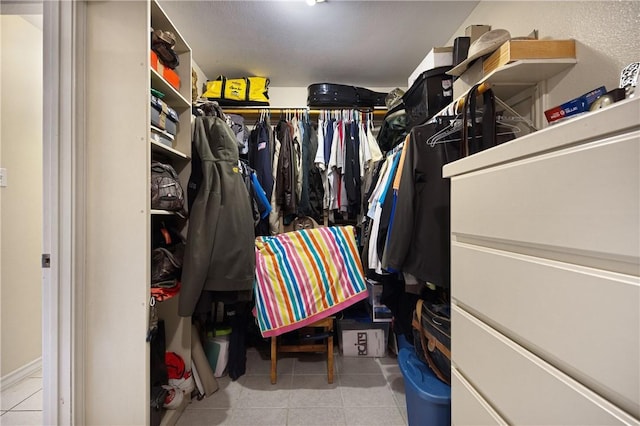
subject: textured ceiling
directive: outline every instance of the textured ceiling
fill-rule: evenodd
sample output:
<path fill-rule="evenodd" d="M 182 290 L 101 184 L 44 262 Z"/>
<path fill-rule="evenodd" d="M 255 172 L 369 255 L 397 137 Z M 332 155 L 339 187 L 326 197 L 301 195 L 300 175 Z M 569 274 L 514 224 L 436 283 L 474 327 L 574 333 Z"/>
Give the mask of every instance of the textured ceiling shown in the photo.
<path fill-rule="evenodd" d="M 327 82 L 357 85 L 367 87 L 405 87 L 407 78 L 432 47 L 444 45 L 474 8 L 479 1 L 361 1 L 329 0 L 311 7 L 303 1 L 190 1 L 159 0 L 161 5 L 192 49 L 194 59 L 210 80 L 220 74 L 230 77 L 257 75 L 270 77 L 271 86 L 307 86 L 312 83 Z"/>

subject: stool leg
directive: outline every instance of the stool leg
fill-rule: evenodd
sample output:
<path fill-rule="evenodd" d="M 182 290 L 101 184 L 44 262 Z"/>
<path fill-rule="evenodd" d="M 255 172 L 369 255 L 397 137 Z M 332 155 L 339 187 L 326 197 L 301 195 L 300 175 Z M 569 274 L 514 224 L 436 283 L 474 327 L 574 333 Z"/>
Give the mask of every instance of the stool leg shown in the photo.
<path fill-rule="evenodd" d="M 276 384 L 277 380 L 277 337 L 271 337 L 271 369 L 270 374 L 271 384 Z"/>
<path fill-rule="evenodd" d="M 327 360 L 328 366 L 327 364 L 328 372 L 328 383 L 331 384 L 333 383 L 334 368 L 333 347 L 333 335 L 330 335 L 327 339 L 328 343 L 326 344 L 328 345 L 327 350 Z"/>

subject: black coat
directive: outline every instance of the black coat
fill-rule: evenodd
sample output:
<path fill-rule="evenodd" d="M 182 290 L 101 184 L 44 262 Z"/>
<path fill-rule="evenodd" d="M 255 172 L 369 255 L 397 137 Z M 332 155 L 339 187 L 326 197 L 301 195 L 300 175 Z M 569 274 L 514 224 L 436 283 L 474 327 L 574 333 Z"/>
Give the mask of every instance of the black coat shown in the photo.
<path fill-rule="evenodd" d="M 441 143 L 431 146 L 425 141 L 440 128 L 434 123 L 413 127 L 408 149 L 405 159 L 396 204 L 393 226 L 386 249 L 388 253 L 388 265 L 391 269 L 410 273 L 419 279 L 446 288 L 450 287 L 450 180 L 442 177 L 442 168 L 444 164 L 460 158 L 459 142 Z"/>

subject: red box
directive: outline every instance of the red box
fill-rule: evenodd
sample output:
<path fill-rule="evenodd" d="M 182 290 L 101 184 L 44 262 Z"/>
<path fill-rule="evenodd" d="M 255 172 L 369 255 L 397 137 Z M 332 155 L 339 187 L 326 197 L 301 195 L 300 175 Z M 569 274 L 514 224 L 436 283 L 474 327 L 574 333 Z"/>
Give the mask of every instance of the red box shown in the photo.
<path fill-rule="evenodd" d="M 151 51 L 150 61 L 151 63 L 151 67 L 155 69 L 169 84 L 177 90 L 181 89 L 180 88 L 180 78 L 177 73 L 173 70 L 169 68 L 164 66 L 158 59 L 157 54 L 153 51 Z"/>

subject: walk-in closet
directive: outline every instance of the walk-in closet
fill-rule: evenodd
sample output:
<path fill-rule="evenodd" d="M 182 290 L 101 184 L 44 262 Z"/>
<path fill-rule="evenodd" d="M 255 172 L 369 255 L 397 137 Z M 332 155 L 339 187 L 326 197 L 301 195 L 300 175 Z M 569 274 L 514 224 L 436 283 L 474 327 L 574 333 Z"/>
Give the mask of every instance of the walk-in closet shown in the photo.
<path fill-rule="evenodd" d="M 640 425 L 640 66 L 639 1 L 400 1 L 330 0 L 256 1 L 94 0 L 67 2 L 1 2 L 0 7 L 2 97 L 0 155 L 1 424 L 12 425 L 431 425 Z M 43 68 L 35 77 L 16 66 L 19 50 L 41 35 L 43 44 L 24 66 Z M 25 82 L 41 77 L 42 118 L 29 112 Z M 42 235 L 19 234 L 19 229 L 39 230 L 24 209 L 42 212 Z M 16 202 L 30 174 L 41 182 L 25 202 Z M 43 157 L 36 172 L 23 151 Z"/>

